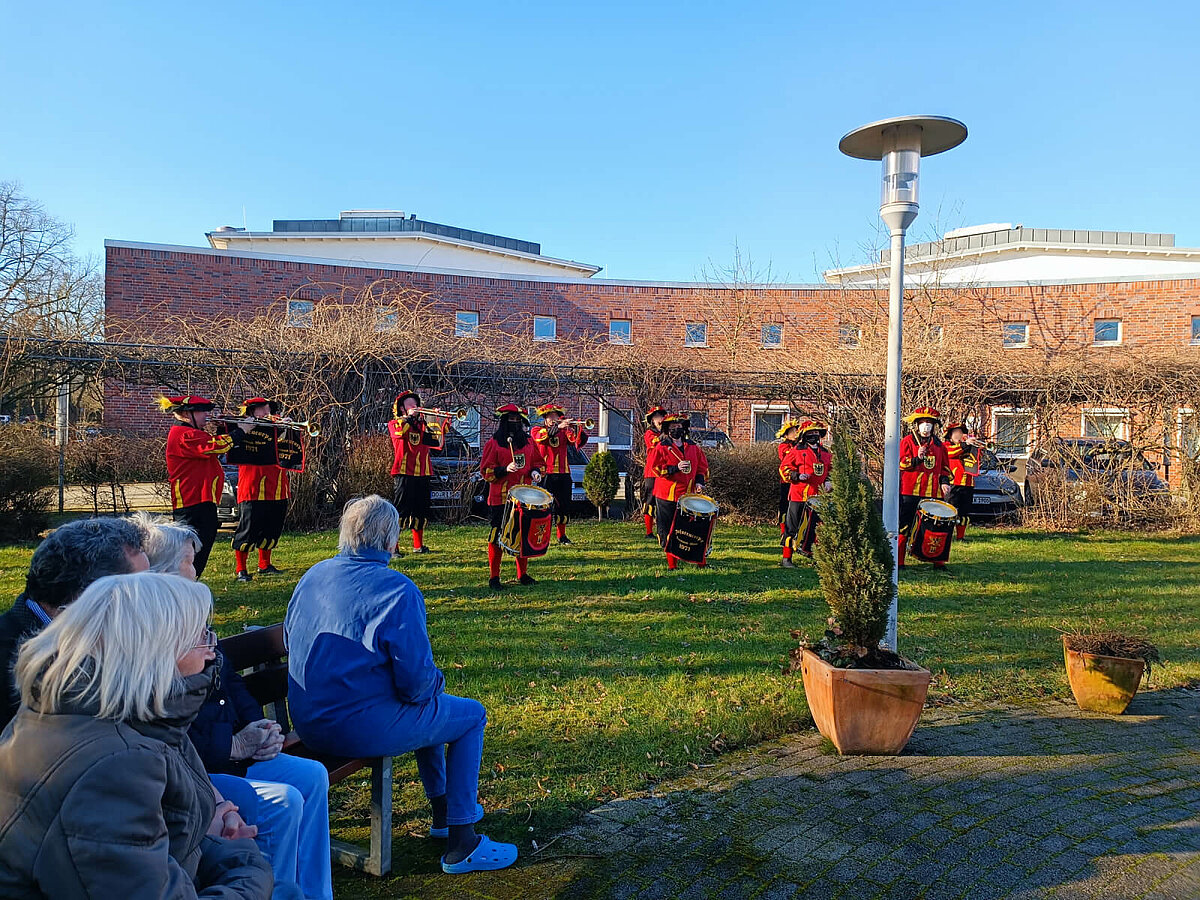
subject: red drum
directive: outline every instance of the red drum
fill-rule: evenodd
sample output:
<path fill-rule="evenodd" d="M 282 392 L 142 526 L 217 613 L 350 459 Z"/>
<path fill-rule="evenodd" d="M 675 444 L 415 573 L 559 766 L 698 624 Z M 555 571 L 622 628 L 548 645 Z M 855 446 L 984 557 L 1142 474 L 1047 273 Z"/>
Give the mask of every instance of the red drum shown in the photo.
<path fill-rule="evenodd" d="M 546 554 L 552 533 L 554 501 L 552 495 L 540 487 L 524 485 L 510 488 L 507 497 L 500 524 L 498 542 L 502 549 L 511 555 L 522 557 L 538 557 Z"/>
<path fill-rule="evenodd" d="M 927 499 L 919 503 L 909 542 L 909 552 L 916 557 L 929 562 L 944 563 L 948 560 L 955 526 L 958 518 L 958 511 L 953 505 L 939 500 Z"/>
<path fill-rule="evenodd" d="M 707 556 L 719 507 L 716 501 L 706 495 L 691 493 L 680 497 L 665 545 L 665 552 L 678 558 L 698 565 L 704 562 Z"/>

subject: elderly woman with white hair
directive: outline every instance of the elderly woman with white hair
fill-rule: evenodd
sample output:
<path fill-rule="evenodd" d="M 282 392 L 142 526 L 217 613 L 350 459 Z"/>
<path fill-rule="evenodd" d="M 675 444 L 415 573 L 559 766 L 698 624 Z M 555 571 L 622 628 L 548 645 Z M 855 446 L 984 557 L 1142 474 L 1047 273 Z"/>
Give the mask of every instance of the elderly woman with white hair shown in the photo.
<path fill-rule="evenodd" d="M 473 827 L 484 815 L 477 798 L 486 713 L 480 702 L 444 693 L 444 676 L 435 664 L 427 631 L 424 597 L 413 582 L 387 565 L 397 546 L 401 526 L 396 508 L 377 494 L 348 503 L 341 519 L 338 556 L 316 564 L 298 581 L 284 621 L 289 654 L 289 707 L 298 733 L 308 746 L 319 752 L 354 757 L 397 756 L 414 750 L 419 774 L 434 814 L 430 836 L 448 838 L 447 850 L 442 859 L 443 872 L 456 873 L 506 868 L 516 861 L 517 847 L 477 835 Z"/>
<path fill-rule="evenodd" d="M 223 809 L 185 732 L 216 680 L 215 635 L 208 626 L 212 598 L 206 587 L 176 577 L 144 573 L 97 579 L 44 630 L 23 644 L 15 670 L 23 704 L 0 740 L 0 896 L 163 898 L 220 897 L 265 900 L 273 888 L 270 868 L 251 839 L 221 839 Z"/>
<path fill-rule="evenodd" d="M 328 772 L 318 761 L 282 753 L 283 737 L 279 724 L 262 716 L 262 708 L 250 694 L 239 674 L 219 655 L 220 678 L 189 729 L 190 738 L 214 784 L 224 796 L 233 800 L 243 812 L 253 810 L 251 819 L 258 826 L 257 844 L 273 865 L 277 897 L 301 894 L 308 900 L 333 900 L 328 809 Z M 200 546 L 200 539 L 192 527 L 143 512 L 132 517 L 141 531 L 151 570 L 195 579 L 193 556 Z"/>

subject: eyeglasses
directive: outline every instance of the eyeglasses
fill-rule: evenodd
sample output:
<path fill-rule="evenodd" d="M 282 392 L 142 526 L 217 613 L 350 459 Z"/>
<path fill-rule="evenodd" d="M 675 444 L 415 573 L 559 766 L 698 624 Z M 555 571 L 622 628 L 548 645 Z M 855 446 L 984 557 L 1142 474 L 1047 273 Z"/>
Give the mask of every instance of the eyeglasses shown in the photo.
<path fill-rule="evenodd" d="M 199 641 L 194 645 L 193 649 L 203 649 L 212 650 L 216 648 L 218 640 L 216 632 L 211 628 L 207 628 Z"/>

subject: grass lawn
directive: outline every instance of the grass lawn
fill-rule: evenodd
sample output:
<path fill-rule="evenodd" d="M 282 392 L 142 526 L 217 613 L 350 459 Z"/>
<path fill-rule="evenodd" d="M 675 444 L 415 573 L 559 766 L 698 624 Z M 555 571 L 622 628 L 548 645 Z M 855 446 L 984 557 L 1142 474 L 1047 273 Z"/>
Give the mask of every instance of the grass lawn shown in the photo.
<path fill-rule="evenodd" d="M 519 843 L 524 854 L 573 820 L 580 811 L 707 763 L 715 754 L 808 725 L 801 679 L 780 674 L 796 627 L 820 634 L 827 613 L 811 568 L 780 570 L 775 529 L 720 526 L 710 568 L 668 573 L 656 543 L 640 536 L 640 523 L 574 523 L 571 547 L 552 547 L 549 555 L 530 564 L 538 585 L 491 594 L 486 588 L 485 529 L 473 526 L 428 531 L 429 556 L 402 555 L 392 564 L 412 577 L 426 594 L 430 636 L 449 691 L 480 699 L 490 711 L 480 789 L 487 834 Z M 901 576 L 900 651 L 936 672 L 929 702 L 1017 701 L 1052 694 L 1068 696 L 1057 629 L 1087 624 L 1142 633 L 1158 644 L 1167 665 L 1154 671 L 1153 686 L 1166 687 L 1200 680 L 1200 537 L 1114 534 L 1051 535 L 1017 530 L 973 529 L 966 543 L 955 546 L 948 570 L 913 564 Z M 204 580 L 215 590 L 217 628 L 223 634 L 282 619 L 293 584 L 305 568 L 335 552 L 334 534 L 287 535 L 274 559 L 287 575 L 240 586 L 228 577 L 232 556 L 219 546 Z M 429 821 L 411 755 L 396 763 L 394 871 L 407 876 L 436 872 L 439 847 L 419 838 Z M 365 836 L 367 789 L 363 780 L 337 790 L 334 832 L 355 840 Z M 10 599 L 20 591 L 31 547 L 0 548 L 0 594 Z M 394 896 L 405 884 L 338 873 L 338 896 Z M 504 575 L 511 582 L 514 567 L 506 559 Z"/>

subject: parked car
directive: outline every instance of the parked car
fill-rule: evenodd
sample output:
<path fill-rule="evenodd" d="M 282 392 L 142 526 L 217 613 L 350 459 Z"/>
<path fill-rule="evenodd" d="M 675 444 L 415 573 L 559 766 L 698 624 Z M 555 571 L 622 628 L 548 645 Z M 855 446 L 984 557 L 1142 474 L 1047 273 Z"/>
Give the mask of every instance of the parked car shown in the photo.
<path fill-rule="evenodd" d="M 735 445 L 723 430 L 694 428 L 689 430 L 689 436 L 692 441 L 702 448 L 707 449 L 731 449 Z"/>
<path fill-rule="evenodd" d="M 435 515 L 459 508 L 465 501 L 465 497 L 470 495 L 471 514 L 485 515 L 487 486 L 479 472 L 479 453 L 458 433 L 451 428 L 446 433 L 442 448 L 431 451 L 434 479 L 431 485 L 431 509 Z"/>
<path fill-rule="evenodd" d="M 980 474 L 975 478 L 972 504 L 966 512 L 971 520 L 995 520 L 1016 514 L 1024 503 L 1020 487 L 1011 476 L 1012 466 L 1001 461 L 990 450 L 980 450 Z"/>
<path fill-rule="evenodd" d="M 233 523 L 238 521 L 240 517 L 236 496 L 237 490 L 239 466 L 235 465 L 223 464 L 224 484 L 217 511 L 219 523 Z"/>
<path fill-rule="evenodd" d="M 1068 483 L 1104 484 L 1104 502 L 1120 502 L 1122 498 L 1133 498 L 1168 501 L 1170 488 L 1158 475 L 1156 466 L 1124 440 L 1092 438 L 1060 439 L 1032 454 L 1027 464 L 1025 500 L 1030 503 L 1052 478 L 1061 477 Z M 1081 485 L 1077 501 L 1088 502 L 1087 487 Z"/>

